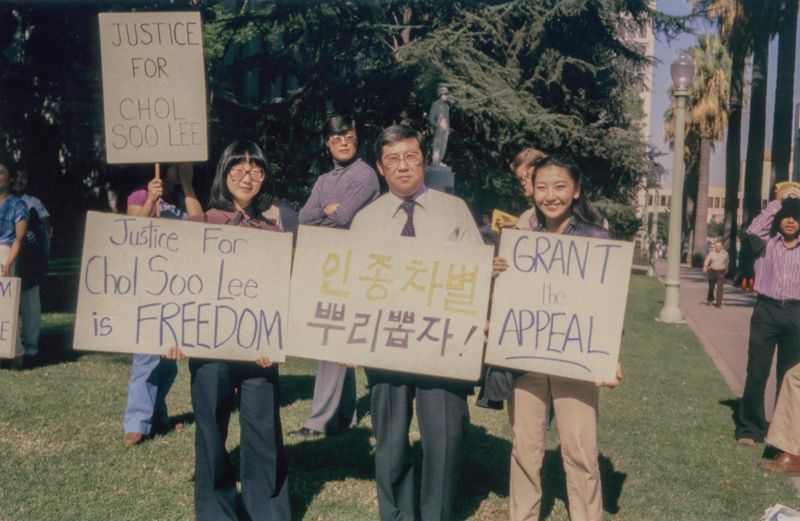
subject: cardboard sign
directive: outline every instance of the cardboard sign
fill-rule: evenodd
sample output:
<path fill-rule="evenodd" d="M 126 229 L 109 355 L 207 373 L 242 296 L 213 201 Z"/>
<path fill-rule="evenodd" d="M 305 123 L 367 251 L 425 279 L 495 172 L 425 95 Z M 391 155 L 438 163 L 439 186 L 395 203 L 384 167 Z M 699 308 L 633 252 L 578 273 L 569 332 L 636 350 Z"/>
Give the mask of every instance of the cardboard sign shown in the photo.
<path fill-rule="evenodd" d="M 20 296 L 21 292 L 21 279 L 16 277 L 0 277 L 0 358 L 14 358 L 16 353 L 16 348 L 18 337 Z"/>
<path fill-rule="evenodd" d="M 495 208 L 492 213 L 491 219 L 492 225 L 492 230 L 499 233 L 502 228 L 516 225 L 519 219 L 519 217 L 513 215 L 502 211 Z"/>
<path fill-rule="evenodd" d="M 141 163 L 199 161 L 207 160 L 206 100 L 201 18 L 199 12 L 145 12 L 141 13 L 99 13 L 102 69 L 106 152 L 108 163 Z"/>
<path fill-rule="evenodd" d="M 508 261 L 510 267 L 495 280 L 489 337 L 485 362 L 494 365 L 597 382 L 613 380 L 620 346 L 633 253 L 632 243 L 555 234 L 507 229 L 502 232 L 499 255 Z"/>
<path fill-rule="evenodd" d="M 274 361 L 283 362 L 287 321 L 292 235 L 243 227 L 88 212 L 80 276 L 74 347 L 81 350 L 162 354 L 171 346 L 179 346 L 187 356 L 231 360 L 253 360 L 264 355 Z"/>
<path fill-rule="evenodd" d="M 474 381 L 480 377 L 484 340 L 484 330 L 491 279 L 492 247 L 451 242 L 434 244 L 410 237 L 390 237 L 378 242 L 345 230 L 300 226 L 292 278 L 288 354 L 315 359 L 357 364 L 362 366 Z"/>

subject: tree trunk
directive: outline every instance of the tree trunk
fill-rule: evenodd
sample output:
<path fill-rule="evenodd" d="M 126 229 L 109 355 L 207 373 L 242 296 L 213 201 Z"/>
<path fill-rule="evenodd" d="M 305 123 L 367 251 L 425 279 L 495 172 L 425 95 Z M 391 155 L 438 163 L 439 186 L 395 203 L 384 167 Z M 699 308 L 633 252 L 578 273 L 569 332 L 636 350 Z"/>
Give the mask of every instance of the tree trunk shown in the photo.
<path fill-rule="evenodd" d="M 766 117 L 767 80 L 768 68 L 769 40 L 768 34 L 758 35 L 754 48 L 751 87 L 751 103 L 744 185 L 743 210 L 743 226 L 747 227 L 755 216 L 759 214 L 761 209 L 763 171 Z"/>
<path fill-rule="evenodd" d="M 740 166 L 741 126 L 743 95 L 745 53 L 742 44 L 734 44 L 732 51 L 732 60 L 730 94 L 730 110 L 728 120 L 726 147 L 726 163 L 725 170 L 726 174 L 725 189 L 724 236 L 728 242 L 727 248 L 730 257 L 728 276 L 733 276 L 737 270 L 737 240 L 738 230 L 737 215 L 739 204 L 738 194 L 740 177 Z"/>
<path fill-rule="evenodd" d="M 695 210 L 694 239 L 691 260 L 693 266 L 697 267 L 702 266 L 706 252 L 707 225 L 708 215 L 708 200 L 710 168 L 711 146 L 711 140 L 705 137 L 701 138 L 699 165 L 697 200 Z"/>
<path fill-rule="evenodd" d="M 772 162 L 770 189 L 770 198 L 774 197 L 774 186 L 776 182 L 789 180 L 789 166 L 791 149 L 793 137 L 792 126 L 793 112 L 793 86 L 794 82 L 797 32 L 798 0 L 783 0 L 783 19 L 780 25 L 777 64 L 777 76 L 775 92 L 775 100 L 772 141 Z"/>

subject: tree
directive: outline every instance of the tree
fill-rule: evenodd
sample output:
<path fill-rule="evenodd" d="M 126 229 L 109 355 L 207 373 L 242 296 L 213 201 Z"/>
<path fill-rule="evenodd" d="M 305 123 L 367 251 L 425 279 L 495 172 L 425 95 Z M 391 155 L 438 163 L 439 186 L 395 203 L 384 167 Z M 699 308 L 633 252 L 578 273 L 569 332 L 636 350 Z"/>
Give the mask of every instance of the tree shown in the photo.
<path fill-rule="evenodd" d="M 744 102 L 744 78 L 745 60 L 751 46 L 747 30 L 747 22 L 744 9 L 742 4 L 743 0 L 694 0 L 696 13 L 716 23 L 720 30 L 720 35 L 731 57 L 731 68 L 725 166 L 725 189 L 724 238 L 727 242 L 727 249 L 730 258 L 728 276 L 732 276 L 737 270 L 737 251 L 738 229 L 737 218 L 739 202 L 738 195 L 740 176 L 740 158 L 742 109 Z"/>
<path fill-rule="evenodd" d="M 797 34 L 798 0 L 781 0 L 780 11 L 778 55 L 777 60 L 777 77 L 775 91 L 775 99 L 772 140 L 772 172 L 770 186 L 770 196 L 774 195 L 774 186 L 776 182 L 789 180 L 789 166 L 792 142 L 793 92 L 795 69 Z"/>

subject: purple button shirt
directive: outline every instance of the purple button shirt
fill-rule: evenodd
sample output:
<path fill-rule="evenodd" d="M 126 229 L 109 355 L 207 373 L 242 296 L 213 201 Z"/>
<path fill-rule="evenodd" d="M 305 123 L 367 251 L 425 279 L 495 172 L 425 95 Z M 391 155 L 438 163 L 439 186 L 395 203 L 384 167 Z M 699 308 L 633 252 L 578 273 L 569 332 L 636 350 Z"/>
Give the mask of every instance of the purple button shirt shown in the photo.
<path fill-rule="evenodd" d="M 359 158 L 346 165 L 340 165 L 336 164 L 335 168 L 319 177 L 313 186 L 311 195 L 299 213 L 299 220 L 302 224 L 341 228 L 348 228 L 356 212 L 377 198 L 379 194 L 379 185 L 376 172 L 365 162 Z M 339 207 L 331 215 L 325 216 L 324 207 L 330 203 L 339 203 Z"/>
<path fill-rule="evenodd" d="M 781 201 L 774 200 L 755 218 L 747 229 L 747 233 L 757 257 L 755 264 L 755 290 L 761 295 L 778 300 L 800 300 L 800 249 L 799 245 L 786 249 L 783 237 L 780 231 L 770 238 L 769 232 L 776 214 L 781 208 Z"/>

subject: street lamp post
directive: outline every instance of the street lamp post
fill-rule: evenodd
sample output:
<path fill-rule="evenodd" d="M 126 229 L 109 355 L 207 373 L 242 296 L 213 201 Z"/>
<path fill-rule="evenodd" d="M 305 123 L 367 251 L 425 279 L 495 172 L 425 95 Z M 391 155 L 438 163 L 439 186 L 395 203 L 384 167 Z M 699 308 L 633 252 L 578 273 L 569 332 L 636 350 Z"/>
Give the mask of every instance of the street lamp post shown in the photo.
<path fill-rule="evenodd" d="M 694 76 L 694 66 L 692 60 L 685 52 L 681 52 L 678 58 L 671 65 L 671 74 L 674 86 L 674 94 L 676 102 L 675 115 L 674 144 L 674 164 L 672 182 L 672 202 L 670 209 L 668 236 L 667 273 L 664 303 L 659 315 L 659 321 L 667 323 L 683 323 L 683 317 L 679 305 L 680 271 L 682 208 L 684 173 L 684 135 L 686 99 L 689 93 L 688 88 Z"/>
<path fill-rule="evenodd" d="M 652 209 L 652 220 L 650 224 L 649 236 L 651 244 L 656 245 L 658 242 L 658 223 L 659 207 L 660 203 L 658 186 L 654 190 Z M 650 263 L 647 274 L 649 276 L 656 276 L 655 264 L 658 258 L 657 251 L 654 245 L 652 248 L 653 253 L 650 258 Z"/>

